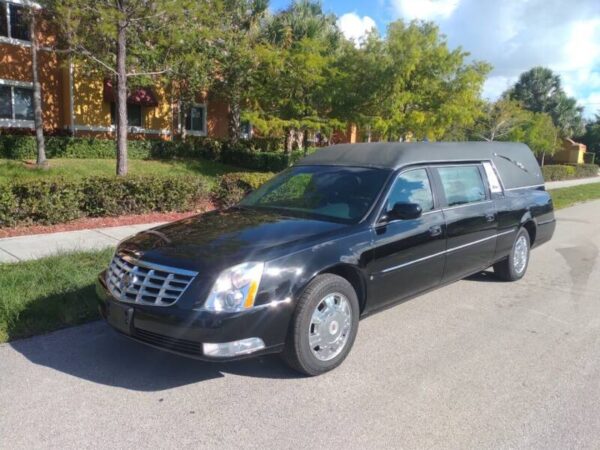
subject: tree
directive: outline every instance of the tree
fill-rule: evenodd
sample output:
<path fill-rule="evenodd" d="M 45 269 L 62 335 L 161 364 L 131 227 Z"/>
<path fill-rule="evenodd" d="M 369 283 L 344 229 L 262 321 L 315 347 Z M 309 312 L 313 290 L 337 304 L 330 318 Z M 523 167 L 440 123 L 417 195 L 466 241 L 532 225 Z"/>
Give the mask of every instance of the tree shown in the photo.
<path fill-rule="evenodd" d="M 260 37 L 262 21 L 267 13 L 268 0 L 225 0 L 222 18 L 221 38 L 217 46 L 216 56 L 218 67 L 215 77 L 215 87 L 223 99 L 229 103 L 229 131 L 231 139 L 235 141 L 240 138 L 241 124 L 241 113 L 243 104 L 247 103 L 253 80 L 253 74 L 258 64 L 256 54 L 256 50 Z"/>
<path fill-rule="evenodd" d="M 383 90 L 386 69 L 389 65 L 385 48 L 385 42 L 376 31 L 372 31 L 362 42 L 362 45 L 358 48 L 352 43 L 348 41 L 342 43 L 340 52 L 334 63 L 334 72 L 335 76 L 331 81 L 330 91 L 332 98 L 332 115 L 341 120 L 357 124 L 363 131 L 365 140 L 370 143 L 373 138 L 373 128 L 381 109 L 381 103 L 384 99 Z"/>
<path fill-rule="evenodd" d="M 600 163 L 600 112 L 598 112 L 593 119 L 588 121 L 585 125 L 585 132 L 576 139 L 587 146 L 587 151 L 596 154 L 596 161 Z"/>
<path fill-rule="evenodd" d="M 37 16 L 39 12 L 37 7 L 32 6 L 29 10 L 29 30 L 31 42 L 32 64 L 33 96 L 34 124 L 37 150 L 36 166 L 42 168 L 47 166 L 47 162 L 45 148 L 45 143 L 43 127 L 43 114 L 42 109 L 41 86 L 39 78 L 39 65 L 38 61 L 39 55 L 39 44 L 36 30 Z"/>
<path fill-rule="evenodd" d="M 542 67 L 535 67 L 521 74 L 518 81 L 507 93 L 510 98 L 521 103 L 522 107 L 533 112 L 549 114 L 563 137 L 570 137 L 583 131 L 582 107 L 577 106 L 576 100 L 567 96 L 562 87 L 560 76 L 554 73 L 550 69 Z"/>
<path fill-rule="evenodd" d="M 545 113 L 533 113 L 525 110 L 526 116 L 520 126 L 514 129 L 507 135 L 506 140 L 526 143 L 538 158 L 543 166 L 545 157 L 553 155 L 559 147 L 559 140 L 560 130 L 554 126 L 551 116 Z"/>
<path fill-rule="evenodd" d="M 379 139 L 396 140 L 412 136 L 417 139 L 442 139 L 450 133 L 455 133 L 456 128 L 465 128 L 472 125 L 481 112 L 480 92 L 486 75 L 490 69 L 490 65 L 478 61 L 466 63 L 467 53 L 460 48 L 450 50 L 439 30 L 433 23 L 414 21 L 408 24 L 400 20 L 390 24 L 385 39 L 372 34 L 358 51 L 355 66 L 359 75 L 351 78 L 347 94 L 354 97 L 348 106 Z"/>
<path fill-rule="evenodd" d="M 63 32 L 67 47 L 73 57 L 86 67 L 96 69 L 116 80 L 117 142 L 117 175 L 127 174 L 127 103 L 128 89 L 156 81 L 173 70 L 184 51 L 189 51 L 190 46 L 186 44 L 203 25 L 216 9 L 210 0 L 101 0 L 91 4 L 86 0 L 48 0 L 48 8 L 56 24 Z"/>
<path fill-rule="evenodd" d="M 518 102 L 505 98 L 501 98 L 493 103 L 487 103 L 481 116 L 476 122 L 475 126 L 471 134 L 477 139 L 481 139 L 489 141 L 501 140 L 507 136 L 514 130 L 523 124 L 531 115 L 521 108 Z"/>
<path fill-rule="evenodd" d="M 252 93 L 252 110 L 246 115 L 259 129 L 279 134 L 286 133 L 286 151 L 291 151 L 294 144 L 306 148 L 309 133 L 317 130 L 329 134 L 336 128 L 344 126 L 331 115 L 332 110 L 330 82 L 335 78 L 335 69 L 333 65 L 342 37 L 336 25 L 335 16 L 324 13 L 320 4 L 313 1 L 302 0 L 273 16 L 265 25 L 262 43 L 257 49 L 259 65 L 255 72 Z"/>

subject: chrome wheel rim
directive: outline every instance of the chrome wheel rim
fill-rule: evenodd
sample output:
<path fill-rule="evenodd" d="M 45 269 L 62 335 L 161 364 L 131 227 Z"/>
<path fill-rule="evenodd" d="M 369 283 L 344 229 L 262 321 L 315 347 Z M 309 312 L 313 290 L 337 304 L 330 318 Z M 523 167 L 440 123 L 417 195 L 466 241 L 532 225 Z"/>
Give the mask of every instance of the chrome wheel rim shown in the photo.
<path fill-rule="evenodd" d="M 518 238 L 515 244 L 514 257 L 514 269 L 517 274 L 521 274 L 524 270 L 526 266 L 527 262 L 528 254 L 528 248 L 527 241 L 525 236 L 521 235 Z"/>
<path fill-rule="evenodd" d="M 309 345 L 312 353 L 316 358 L 322 361 L 327 361 L 331 360 L 340 354 L 347 344 L 352 325 L 352 312 L 349 300 L 342 294 L 338 293 L 328 294 L 328 295 L 319 301 L 312 314 L 308 332 Z"/>

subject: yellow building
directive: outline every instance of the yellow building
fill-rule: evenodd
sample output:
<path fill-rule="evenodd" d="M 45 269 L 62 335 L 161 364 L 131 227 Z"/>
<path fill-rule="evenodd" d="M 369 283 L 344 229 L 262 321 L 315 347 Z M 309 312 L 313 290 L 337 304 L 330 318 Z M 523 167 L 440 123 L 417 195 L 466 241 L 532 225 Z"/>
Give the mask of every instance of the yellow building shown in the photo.
<path fill-rule="evenodd" d="M 53 50 L 56 43 L 56 38 L 49 23 L 39 20 L 36 32 L 40 47 L 39 72 L 42 95 L 43 125 L 46 133 L 63 133 L 82 136 L 112 137 L 115 130 L 115 99 L 111 81 L 101 76 L 90 74 Z M 33 130 L 33 97 L 31 41 L 26 16 L 28 7 L 40 8 L 39 6 L 23 0 L 0 0 L 0 132 L 5 132 Z M 130 137 L 134 139 L 155 138 L 170 139 L 175 135 L 182 133 L 184 128 L 189 135 L 220 137 L 227 137 L 228 107 L 224 102 L 210 95 L 202 94 L 188 113 L 189 119 L 184 124 L 178 101 L 161 87 L 149 87 L 130 91 L 128 98 L 128 120 Z"/>
<path fill-rule="evenodd" d="M 563 145 L 561 149 L 554 154 L 552 159 L 555 163 L 568 164 L 584 164 L 584 156 L 586 152 L 587 148 L 584 144 L 576 142 L 568 138 L 563 141 Z"/>

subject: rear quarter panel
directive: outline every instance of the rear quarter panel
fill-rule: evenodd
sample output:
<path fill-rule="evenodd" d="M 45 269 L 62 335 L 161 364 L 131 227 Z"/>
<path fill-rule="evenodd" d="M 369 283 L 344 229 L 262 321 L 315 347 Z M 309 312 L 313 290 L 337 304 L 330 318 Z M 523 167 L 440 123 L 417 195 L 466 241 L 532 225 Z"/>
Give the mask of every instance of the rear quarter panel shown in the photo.
<path fill-rule="evenodd" d="M 504 195 L 496 197 L 496 203 L 498 218 L 498 231 L 499 235 L 496 247 L 496 260 L 501 260 L 510 253 L 517 230 L 527 222 L 532 221 L 535 225 L 536 230 L 533 247 L 536 247 L 551 239 L 555 226 L 555 221 L 551 196 L 543 187 L 510 190 L 505 191 Z M 501 234 L 511 229 L 515 229 L 515 233 Z"/>

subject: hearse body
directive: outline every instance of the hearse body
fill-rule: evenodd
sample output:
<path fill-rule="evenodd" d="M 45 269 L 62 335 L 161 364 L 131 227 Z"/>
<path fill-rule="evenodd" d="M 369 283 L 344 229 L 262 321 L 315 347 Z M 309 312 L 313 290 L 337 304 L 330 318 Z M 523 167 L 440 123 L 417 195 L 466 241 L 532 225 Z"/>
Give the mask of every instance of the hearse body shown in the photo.
<path fill-rule="evenodd" d="M 237 206 L 192 217 L 140 233 L 120 243 L 109 268 L 97 278 L 101 313 L 115 329 L 134 339 L 159 348 L 202 359 L 227 360 L 281 351 L 289 365 L 312 376 L 339 366 L 351 348 L 360 318 L 490 267 L 504 280 L 516 281 L 526 273 L 530 250 L 550 240 L 555 228 L 553 206 L 538 165 L 531 151 L 524 144 L 465 142 L 460 143 L 390 143 L 338 145 L 315 152 L 252 193 Z"/>

